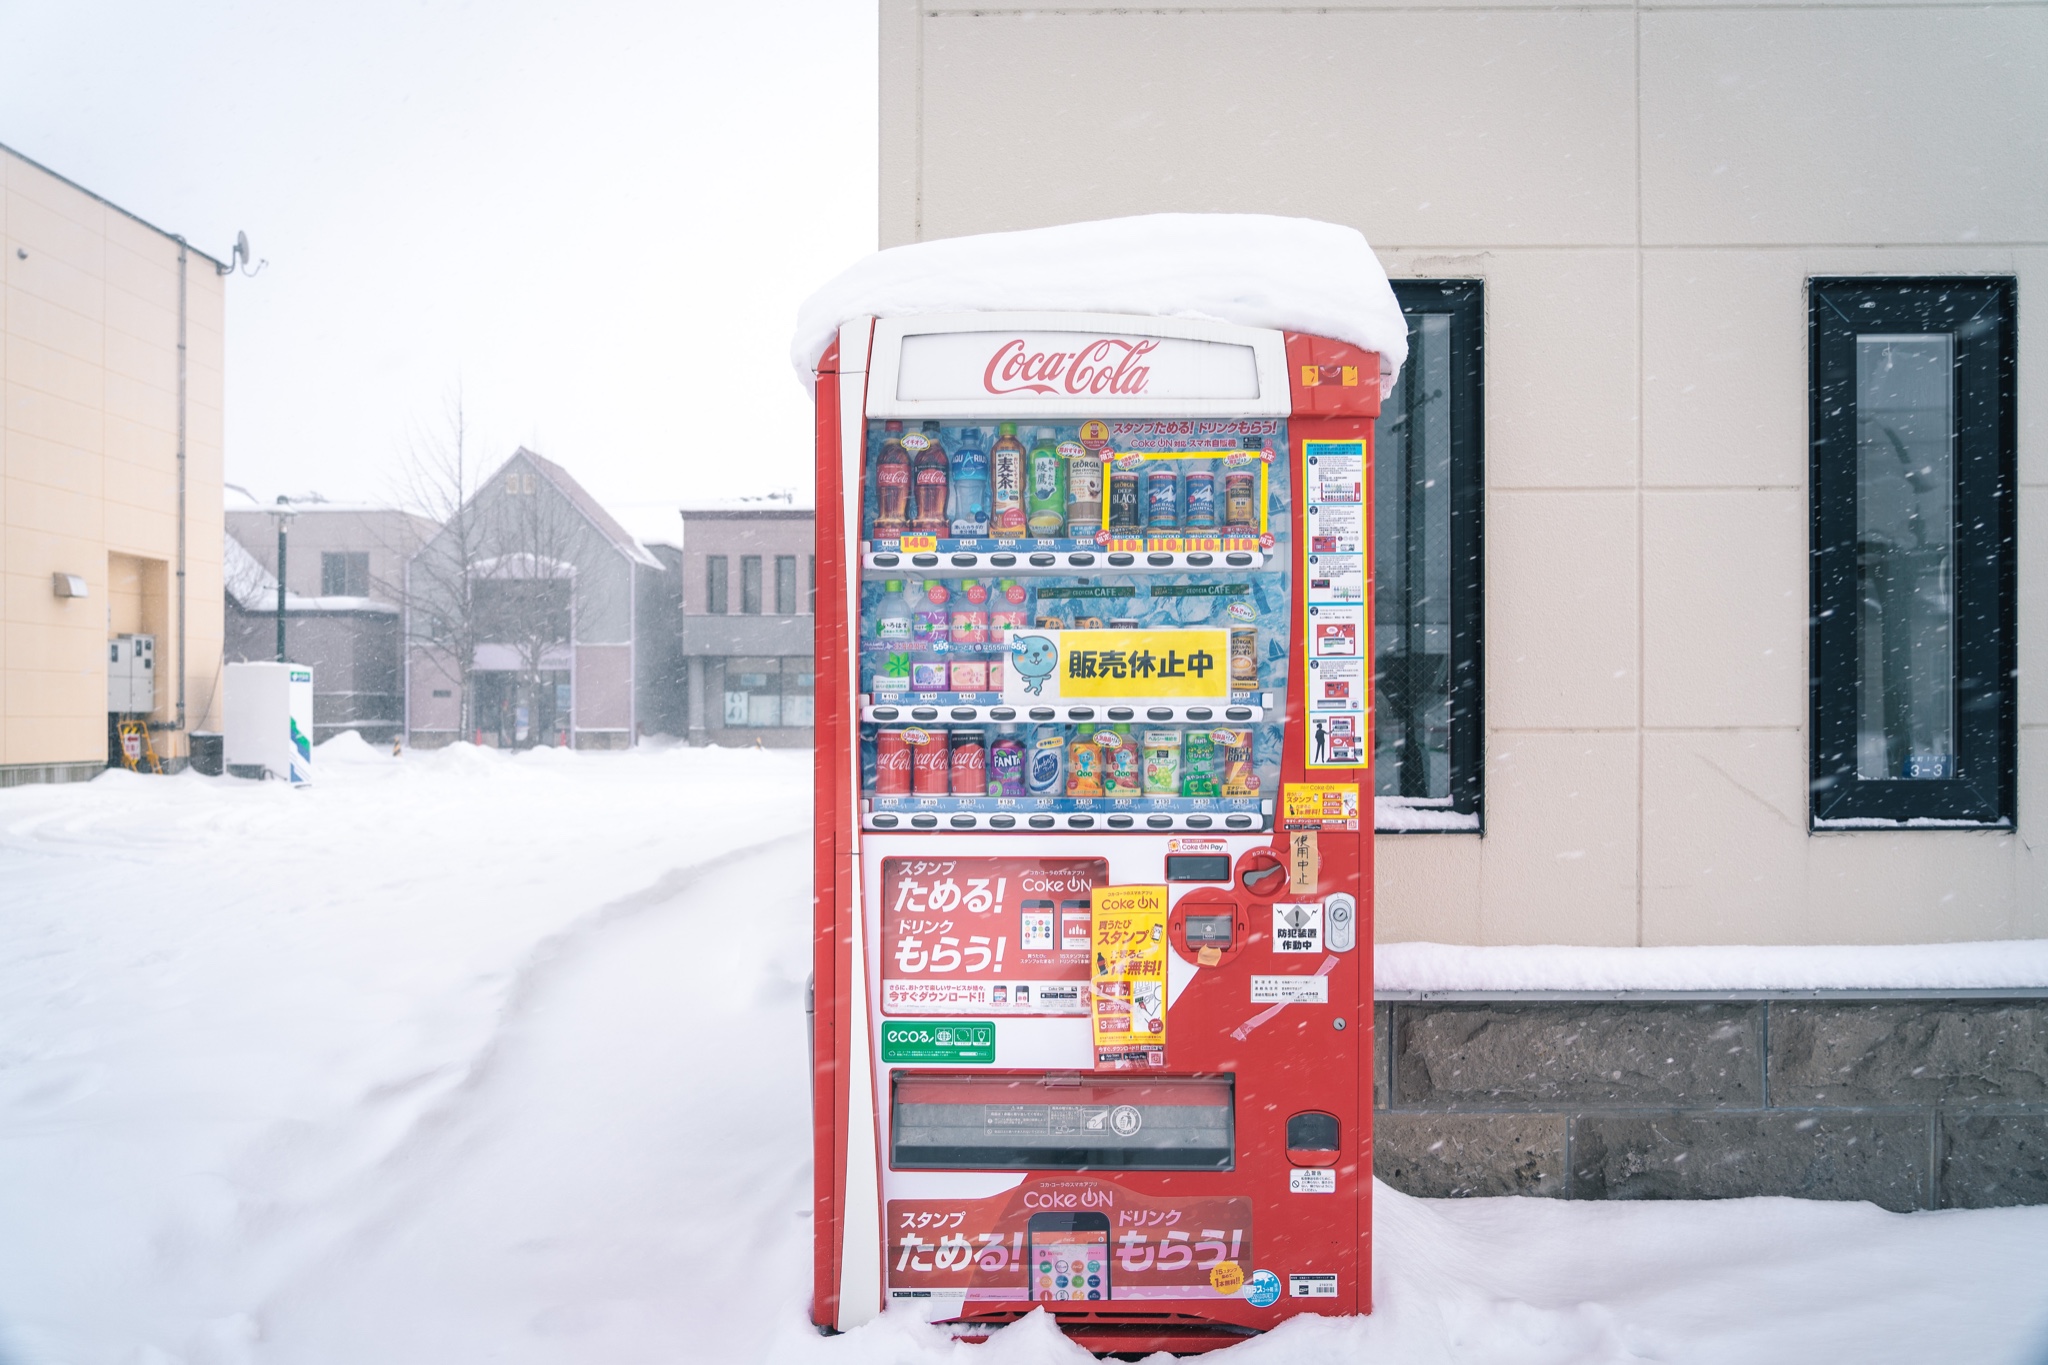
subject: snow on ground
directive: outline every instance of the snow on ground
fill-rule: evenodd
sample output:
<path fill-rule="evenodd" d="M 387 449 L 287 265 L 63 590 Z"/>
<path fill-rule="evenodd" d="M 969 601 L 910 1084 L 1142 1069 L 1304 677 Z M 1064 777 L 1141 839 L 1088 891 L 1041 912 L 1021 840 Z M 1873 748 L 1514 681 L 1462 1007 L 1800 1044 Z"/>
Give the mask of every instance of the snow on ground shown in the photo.
<path fill-rule="evenodd" d="M 806 971 L 808 754 L 656 748 L 615 755 L 452 750 L 393 759 L 347 737 L 321 747 L 315 787 L 110 774 L 86 786 L 0 791 L 0 1361 L 7 1365 L 436 1365 L 475 1360 L 602 1365 L 686 1361 L 1034 1363 L 1085 1358 L 1034 1318 L 971 1348 L 919 1323 L 886 1319 L 845 1338 L 821 1340 L 803 1322 L 809 1231 L 803 980 Z M 1866 1206 L 1758 1200 L 1713 1204 L 1572 1204 L 1530 1200 L 1418 1201 L 1380 1190 L 1376 1224 L 1378 1313 L 1361 1321 L 1297 1322 L 1224 1358 L 1259 1362 L 2015 1361 L 2048 1359 L 2048 1209 L 1893 1215 Z"/>

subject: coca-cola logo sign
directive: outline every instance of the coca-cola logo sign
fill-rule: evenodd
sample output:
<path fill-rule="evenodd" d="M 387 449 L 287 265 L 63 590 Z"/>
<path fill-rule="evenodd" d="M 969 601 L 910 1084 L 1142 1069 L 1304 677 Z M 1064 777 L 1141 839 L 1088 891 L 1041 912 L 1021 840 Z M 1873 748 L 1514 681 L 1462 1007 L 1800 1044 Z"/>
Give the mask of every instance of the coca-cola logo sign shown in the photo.
<path fill-rule="evenodd" d="M 1143 395 L 1152 370 L 1143 362 L 1158 346 L 1158 340 L 1098 337 L 1073 350 L 1031 349 L 1022 337 L 1005 340 L 989 358 L 983 373 L 983 388 L 990 395 L 1024 394 L 1085 396 Z"/>
<path fill-rule="evenodd" d="M 894 346 L 882 331 L 878 323 L 876 373 L 883 402 L 979 404 L 994 414 L 1018 407 L 1037 410 L 1070 409 L 1090 417 L 1129 411 L 1192 413 L 1223 404 L 1238 416 L 1265 402 L 1283 405 L 1287 394 L 1279 333 L 1272 333 L 1273 373 L 1262 380 L 1260 353 L 1253 345 L 1205 338 L 1156 335 L 1114 327 L 1035 330 L 1015 325 L 973 330 L 905 331 Z"/>

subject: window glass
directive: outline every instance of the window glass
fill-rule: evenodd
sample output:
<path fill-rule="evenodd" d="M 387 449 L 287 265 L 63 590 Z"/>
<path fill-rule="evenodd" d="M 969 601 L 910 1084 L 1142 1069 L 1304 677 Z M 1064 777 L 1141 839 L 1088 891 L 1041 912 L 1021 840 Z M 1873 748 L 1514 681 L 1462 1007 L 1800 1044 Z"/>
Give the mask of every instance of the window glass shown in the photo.
<path fill-rule="evenodd" d="M 817 581 L 816 556 L 812 555 L 808 557 L 807 590 L 805 611 L 810 614 L 816 615 Z"/>
<path fill-rule="evenodd" d="M 1953 584 L 1952 338 L 1947 334 L 1860 335 L 1856 341 L 1857 461 L 1856 503 L 1859 659 L 1857 711 L 1857 776 L 1866 780 L 1937 779 L 1953 776 L 1954 735 Z"/>
<path fill-rule="evenodd" d="M 365 597 L 369 595 L 369 556 L 367 552 L 323 552 L 321 556 L 321 596 Z"/>
<path fill-rule="evenodd" d="M 796 558 L 792 556 L 775 556 L 775 612 L 779 615 L 794 615 L 796 611 Z"/>
<path fill-rule="evenodd" d="M 1395 287 L 1409 322 L 1410 355 L 1377 420 L 1374 453 L 1374 764 L 1377 824 L 1381 830 L 1475 830 L 1480 820 L 1480 595 L 1481 285 L 1470 281 L 1399 281 Z"/>
<path fill-rule="evenodd" d="M 1449 795 L 1449 499 L 1451 479 L 1449 415 L 1450 317 L 1423 313 L 1410 321 L 1411 352 L 1381 420 L 1375 487 L 1376 576 L 1374 633 L 1379 717 L 1375 732 L 1376 793 L 1385 796 L 1446 799 Z"/>
<path fill-rule="evenodd" d="M 727 659 L 725 673 L 724 722 L 729 727 L 807 726 L 813 723 L 814 675 L 810 658 L 739 658 Z"/>
<path fill-rule="evenodd" d="M 725 614 L 729 613 L 728 590 L 729 559 L 725 556 L 706 556 L 706 614 Z"/>
<path fill-rule="evenodd" d="M 745 556 L 741 558 L 742 572 L 742 602 L 741 609 L 743 614 L 760 614 L 762 610 L 762 556 Z"/>
<path fill-rule="evenodd" d="M 1811 389 L 1811 821 L 1819 829 L 2011 824 L 2016 785 L 2015 498 L 2016 428 L 2015 281 L 1993 277 L 1868 277 L 1811 280 L 1809 287 Z"/>

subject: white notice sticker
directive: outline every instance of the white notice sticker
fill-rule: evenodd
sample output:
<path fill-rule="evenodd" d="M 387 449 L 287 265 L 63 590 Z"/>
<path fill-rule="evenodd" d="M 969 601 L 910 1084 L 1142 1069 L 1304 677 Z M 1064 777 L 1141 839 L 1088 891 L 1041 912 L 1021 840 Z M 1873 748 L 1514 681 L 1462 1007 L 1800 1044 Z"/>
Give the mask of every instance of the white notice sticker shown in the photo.
<path fill-rule="evenodd" d="M 1335 1170 L 1328 1168 L 1289 1168 L 1289 1193 L 1304 1194 L 1330 1194 L 1335 1192 L 1336 1184 Z"/>
<path fill-rule="evenodd" d="M 1337 1298 L 1337 1276 L 1333 1274 L 1291 1274 L 1289 1278 L 1290 1296 L 1296 1298 Z"/>
<path fill-rule="evenodd" d="M 1320 953 L 1323 948 L 1323 905 L 1319 903 L 1274 903 L 1273 908 L 1273 951 L 1280 953 Z"/>
<path fill-rule="evenodd" d="M 1255 1004 L 1328 1004 L 1328 977 L 1323 975 L 1254 975 L 1251 979 L 1251 1002 Z"/>

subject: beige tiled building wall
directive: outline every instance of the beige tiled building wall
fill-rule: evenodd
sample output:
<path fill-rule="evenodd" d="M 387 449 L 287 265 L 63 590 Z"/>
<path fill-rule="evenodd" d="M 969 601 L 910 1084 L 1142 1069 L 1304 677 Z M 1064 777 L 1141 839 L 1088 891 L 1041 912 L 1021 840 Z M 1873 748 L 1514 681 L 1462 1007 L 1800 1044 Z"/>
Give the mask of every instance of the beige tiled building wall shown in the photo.
<path fill-rule="evenodd" d="M 1807 832 L 1807 277 L 1818 274 L 1991 272 L 2017 275 L 2022 301 L 2048 291 L 2048 16 L 2042 4 L 1321 4 L 1312 8 L 1241 0 L 1132 9 L 1084 2 L 1030 10 L 978 0 L 881 0 L 881 244 L 1155 211 L 1264 211 L 1356 225 L 1395 275 L 1486 281 L 1486 833 L 1384 836 L 1378 844 L 1378 928 L 1382 940 L 1610 944 L 1898 942 L 2048 936 L 2048 312 L 2020 310 L 2020 772 L 2017 832 Z"/>
<path fill-rule="evenodd" d="M 77 776 L 107 757 L 106 643 L 112 634 L 142 632 L 157 635 L 156 721 L 177 720 L 177 506 L 179 242 L 16 154 L 0 150 L 0 523 L 0 780 Z M 223 621 L 222 544 L 223 281 L 210 258 L 192 251 L 186 265 L 186 413 L 185 688 L 187 729 L 219 729 Z M 56 573 L 76 574 L 89 585 L 86 598 L 59 598 L 52 589 Z M 187 752 L 184 733 L 166 729 L 154 735 L 159 754 L 171 759 Z"/>

